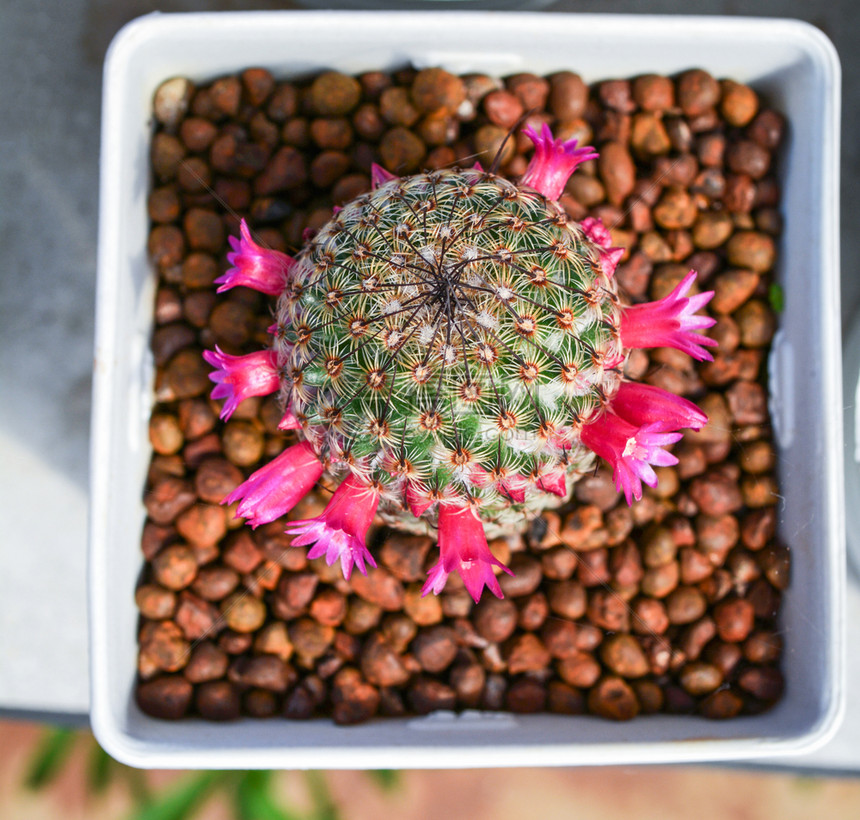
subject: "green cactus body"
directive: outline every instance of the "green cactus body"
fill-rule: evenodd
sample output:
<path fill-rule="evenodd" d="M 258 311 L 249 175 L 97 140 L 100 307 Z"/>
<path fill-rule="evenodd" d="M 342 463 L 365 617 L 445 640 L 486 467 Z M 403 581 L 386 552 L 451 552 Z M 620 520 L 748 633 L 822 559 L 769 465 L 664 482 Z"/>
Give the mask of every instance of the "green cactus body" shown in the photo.
<path fill-rule="evenodd" d="M 407 482 L 416 480 L 439 496 L 459 495 L 479 506 L 488 536 L 513 530 L 560 498 L 538 488 L 539 477 L 562 470 L 567 487 L 593 463 L 593 453 L 579 443 L 577 426 L 597 414 L 618 389 L 624 357 L 619 336 L 620 307 L 613 280 L 601 270 L 599 248 L 544 195 L 479 169 L 437 171 L 389 181 L 342 208 L 297 256 L 290 287 L 278 298 L 276 346 L 284 402 L 300 420 L 305 435 L 329 470 L 349 470 L 381 488 L 380 513 L 400 527 L 420 531 L 435 527 L 435 507 L 416 519 L 404 501 Z"/>

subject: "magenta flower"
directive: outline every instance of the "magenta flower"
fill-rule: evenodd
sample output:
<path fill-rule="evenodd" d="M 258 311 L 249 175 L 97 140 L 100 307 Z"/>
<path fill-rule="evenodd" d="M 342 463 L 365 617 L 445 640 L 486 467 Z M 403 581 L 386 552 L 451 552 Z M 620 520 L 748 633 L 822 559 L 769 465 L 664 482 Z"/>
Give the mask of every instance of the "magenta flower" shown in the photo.
<path fill-rule="evenodd" d="M 434 504 L 436 500 L 425 486 L 411 481 L 407 486 L 406 491 L 406 501 L 413 515 L 418 518 Z"/>
<path fill-rule="evenodd" d="M 601 269 L 607 277 L 613 276 L 619 262 L 626 250 L 622 247 L 612 247 L 599 253 Z"/>
<path fill-rule="evenodd" d="M 278 430 L 296 430 L 301 429 L 301 422 L 295 414 L 293 410 L 292 402 L 291 401 L 278 425 Z"/>
<path fill-rule="evenodd" d="M 493 556 L 488 546 L 482 523 L 469 506 L 456 507 L 442 504 L 439 508 L 437 529 L 440 559 L 428 572 L 428 578 L 422 590 L 422 596 L 432 592 L 438 595 L 445 586 L 449 573 L 457 571 L 463 580 L 467 590 L 475 602 L 479 602 L 484 586 L 488 587 L 498 599 L 503 597 L 502 590 L 492 568 L 496 565 L 512 576 L 511 571 Z"/>
<path fill-rule="evenodd" d="M 659 422 L 637 427 L 612 413 L 604 412 L 595 420 L 585 425 L 581 432 L 582 443 L 611 465 L 617 490 L 623 489 L 628 505 L 642 497 L 642 481 L 651 486 L 657 485 L 657 476 L 650 465 L 669 466 L 678 463 L 678 458 L 660 448 L 682 439 L 682 433 L 661 431 Z"/>
<path fill-rule="evenodd" d="M 240 501 L 235 517 L 243 517 L 254 528 L 272 521 L 285 514 L 301 500 L 319 479 L 323 471 L 323 464 L 316 456 L 310 443 L 301 442 L 286 449 L 273 460 L 258 470 L 224 499 L 221 503 L 230 504 Z"/>
<path fill-rule="evenodd" d="M 712 317 L 695 315 L 697 311 L 706 305 L 714 295 L 712 290 L 690 297 L 686 296 L 697 276 L 696 272 L 691 270 L 670 294 L 657 301 L 626 307 L 623 312 L 620 329 L 622 346 L 635 348 L 674 347 L 699 360 L 712 361 L 713 357 L 703 346 L 716 346 L 717 341 L 695 332 L 713 326 L 717 321 Z"/>
<path fill-rule="evenodd" d="M 294 264 L 294 260 L 282 252 L 264 248 L 253 241 L 246 222 L 243 218 L 240 224 L 241 240 L 230 235 L 229 239 L 233 252 L 227 254 L 227 261 L 234 266 L 214 281 L 221 286 L 217 289 L 218 294 L 237 286 L 244 286 L 269 295 L 279 295 L 285 288 L 290 270 Z"/>
<path fill-rule="evenodd" d="M 204 351 L 203 356 L 207 363 L 218 369 L 210 373 L 209 377 L 216 385 L 211 394 L 212 399 L 226 398 L 220 416 L 222 420 L 228 420 L 239 404 L 248 397 L 267 395 L 278 390 L 280 383 L 276 365 L 276 354 L 274 350 L 262 351 L 242 356 L 235 356 L 225 353 L 216 345 L 215 351 Z"/>
<path fill-rule="evenodd" d="M 322 514 L 316 518 L 291 522 L 286 529 L 286 533 L 299 536 L 291 541 L 295 547 L 317 542 L 308 553 L 309 560 L 323 556 L 330 567 L 339 558 L 344 577 L 348 580 L 355 564 L 363 575 L 367 573 L 365 562 L 376 568 L 376 563 L 366 547 L 366 534 L 375 514 L 379 501 L 379 490 L 362 482 L 353 475 L 349 475 L 338 487 Z"/>
<path fill-rule="evenodd" d="M 545 492 L 551 493 L 563 498 L 567 495 L 567 490 L 566 473 L 562 468 L 542 474 L 535 481 L 537 487 Z"/>
<path fill-rule="evenodd" d="M 566 141 L 554 138 L 548 125 L 544 122 L 540 135 L 531 125 L 522 131 L 535 143 L 535 152 L 521 181 L 525 185 L 529 185 L 551 200 L 558 200 L 570 176 L 582 162 L 595 158 L 599 155 L 591 145 L 579 149 L 577 139 Z"/>
<path fill-rule="evenodd" d="M 375 163 L 372 163 L 371 168 L 371 187 L 374 190 L 383 185 L 391 180 L 396 179 L 397 175 L 390 172 L 383 167 Z"/>
<path fill-rule="evenodd" d="M 605 226 L 601 219 L 597 217 L 586 217 L 578 224 L 588 239 L 603 248 L 608 250 L 611 246 L 611 236 L 609 231 Z"/>
<path fill-rule="evenodd" d="M 515 503 L 523 503 L 527 484 L 526 478 L 518 474 L 513 474 L 501 478 L 496 481 L 496 487 L 501 494 Z"/>
<path fill-rule="evenodd" d="M 639 427 L 649 424 L 655 429 L 665 432 L 686 428 L 700 430 L 707 422 L 707 417 L 694 403 L 655 386 L 633 382 L 623 382 L 611 403 L 612 410 L 625 421 Z"/>

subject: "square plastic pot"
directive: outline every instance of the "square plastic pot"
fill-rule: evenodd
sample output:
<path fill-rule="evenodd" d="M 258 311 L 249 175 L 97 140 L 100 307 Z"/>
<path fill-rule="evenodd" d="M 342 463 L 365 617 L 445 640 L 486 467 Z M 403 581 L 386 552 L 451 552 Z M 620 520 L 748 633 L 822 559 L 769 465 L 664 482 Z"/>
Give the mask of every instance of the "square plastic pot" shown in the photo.
<path fill-rule="evenodd" d="M 419 768 L 660 763 L 727 760 L 810 751 L 835 732 L 842 709 L 843 598 L 845 583 L 838 239 L 839 63 L 831 43 L 814 27 L 790 20 L 701 17 L 471 13 L 251 12 L 238 14 L 149 15 L 130 24 L 115 37 L 105 63 L 91 484 L 90 597 L 93 731 L 106 750 L 125 763 L 143 767 L 226 768 Z M 786 693 L 768 713 L 718 722 L 690 716 L 657 715 L 618 724 L 587 716 L 437 713 L 423 718 L 381 719 L 350 728 L 327 721 L 242 720 L 224 725 L 192 719 L 171 723 L 146 717 L 134 703 L 137 613 L 133 593 L 141 564 L 139 542 L 145 514 L 141 496 L 151 454 L 147 434 L 154 368 L 149 348 L 156 277 L 147 259 L 149 158 L 153 92 L 164 79 L 182 74 L 200 82 L 253 66 L 263 66 L 282 78 L 333 68 L 350 73 L 410 64 L 498 74 L 575 70 L 588 82 L 653 72 L 671 75 L 693 66 L 752 85 L 789 119 L 789 143 L 782 159 L 784 232 L 780 242 L 778 275 L 786 301 L 770 362 L 771 405 L 780 466 L 779 540 L 791 548 L 793 580 L 780 609 Z"/>

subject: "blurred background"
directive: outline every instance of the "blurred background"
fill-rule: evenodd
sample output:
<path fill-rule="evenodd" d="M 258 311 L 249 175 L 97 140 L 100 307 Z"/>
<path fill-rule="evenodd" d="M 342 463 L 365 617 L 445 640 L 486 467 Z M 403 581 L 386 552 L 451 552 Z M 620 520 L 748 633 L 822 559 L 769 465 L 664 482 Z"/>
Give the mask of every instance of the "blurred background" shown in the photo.
<path fill-rule="evenodd" d="M 0 454 L 0 509 L 5 525 L 0 551 L 0 814 L 5 819 L 138 817 L 162 820 L 185 818 L 356 818 L 444 816 L 503 819 L 541 814 L 543 818 L 751 818 L 860 817 L 860 736 L 842 734 L 833 749 L 808 759 L 727 767 L 567 769 L 522 769 L 495 771 L 367 773 L 139 773 L 114 763 L 98 749 L 86 728 L 88 704 L 85 578 L 86 517 L 96 244 L 101 67 L 110 40 L 125 23 L 152 10 L 166 12 L 301 8 L 523 8 L 547 12 L 691 13 L 792 17 L 817 25 L 835 43 L 843 65 L 842 193 L 842 322 L 847 335 L 860 303 L 860 277 L 855 276 L 860 245 L 853 217 L 858 211 L 858 43 L 860 19 L 852 0 L 814 4 L 797 0 L 703 0 L 693 4 L 673 0 L 602 0 L 514 2 L 290 2 L 221 0 L 0 0 L 0 113 L 0 236 L 5 255 L 0 284 Z M 29 592 L 35 582 L 50 586 L 53 598 L 37 606 Z"/>

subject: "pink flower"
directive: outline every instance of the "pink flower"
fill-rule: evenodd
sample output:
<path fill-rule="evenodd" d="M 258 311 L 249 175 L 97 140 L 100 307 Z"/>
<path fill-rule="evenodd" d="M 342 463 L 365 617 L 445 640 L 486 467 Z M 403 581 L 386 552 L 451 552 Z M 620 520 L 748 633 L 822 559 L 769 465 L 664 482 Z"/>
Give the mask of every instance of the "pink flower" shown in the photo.
<path fill-rule="evenodd" d="M 640 427 L 650 424 L 662 432 L 673 431 L 683 428 L 700 429 L 707 423 L 707 416 L 693 403 L 658 387 L 634 382 L 623 382 L 611 403 L 612 410 L 625 421 Z"/>
<path fill-rule="evenodd" d="M 371 168 L 371 186 L 373 191 L 390 181 L 397 178 L 397 175 L 390 172 L 383 167 L 375 163 L 372 163 Z"/>
<path fill-rule="evenodd" d="M 491 554 L 481 522 L 469 506 L 458 506 L 444 505 L 439 506 L 438 525 L 438 542 L 441 559 L 428 571 L 428 578 L 422 590 L 422 596 L 430 593 L 439 594 L 445 586 L 449 574 L 454 570 L 459 573 L 471 597 L 478 603 L 485 585 L 498 597 L 503 598 L 502 590 L 492 568 L 497 565 L 510 575 L 514 574 Z"/>
<path fill-rule="evenodd" d="M 605 226 L 601 219 L 597 217 L 586 217 L 579 222 L 579 225 L 589 240 L 603 248 L 608 250 L 611 246 L 611 236 L 609 231 Z"/>
<path fill-rule="evenodd" d="M 683 434 L 662 432 L 658 423 L 636 427 L 613 413 L 605 412 L 595 420 L 582 427 L 581 440 L 586 446 L 612 466 L 617 490 L 623 489 L 628 504 L 642 496 L 642 481 L 651 486 L 657 485 L 657 476 L 650 465 L 665 466 L 676 464 L 679 459 L 660 448 L 680 440 Z"/>
<path fill-rule="evenodd" d="M 215 351 L 204 351 L 203 356 L 207 363 L 218 369 L 210 373 L 209 377 L 216 385 L 211 394 L 212 399 L 227 398 L 220 415 L 222 420 L 228 419 L 243 400 L 249 397 L 267 395 L 279 389 L 279 379 L 276 367 L 276 354 L 273 350 L 257 352 L 242 356 L 234 356 L 225 353 L 216 345 Z"/>
<path fill-rule="evenodd" d="M 714 357 L 701 346 L 715 346 L 718 342 L 694 331 L 712 327 L 716 321 L 713 317 L 694 315 L 713 298 L 713 290 L 690 297 L 685 296 L 696 279 L 696 271 L 690 271 L 671 293 L 658 301 L 626 307 L 623 312 L 620 329 L 622 346 L 635 348 L 674 347 L 699 360 L 712 361 Z"/>
<path fill-rule="evenodd" d="M 366 575 L 365 561 L 375 568 L 376 564 L 366 546 L 366 534 L 375 514 L 379 501 L 379 492 L 376 488 L 362 482 L 353 475 L 349 475 L 339 486 L 321 515 L 313 519 L 291 522 L 286 529 L 286 533 L 300 536 L 292 540 L 294 547 L 317 542 L 308 553 L 308 558 L 313 559 L 324 555 L 329 567 L 339 558 L 344 578 L 349 579 L 354 565 L 358 566 L 360 572 Z"/>
<path fill-rule="evenodd" d="M 422 483 L 414 482 L 410 482 L 407 486 L 405 495 L 407 504 L 415 517 L 420 518 L 437 500 L 428 488 Z"/>
<path fill-rule="evenodd" d="M 613 276 L 617 266 L 624 254 L 625 249 L 621 247 L 614 247 L 601 251 L 599 255 L 601 268 L 605 276 L 609 277 Z"/>
<path fill-rule="evenodd" d="M 240 224 L 241 240 L 232 236 L 228 239 L 234 251 L 227 254 L 227 260 L 233 267 L 229 269 L 220 277 L 214 281 L 221 286 L 217 289 L 218 294 L 237 286 L 244 286 L 269 295 L 278 295 L 284 290 L 290 270 L 294 264 L 294 260 L 285 253 L 264 248 L 253 241 L 244 218 Z"/>
<path fill-rule="evenodd" d="M 535 482 L 537 487 L 545 492 L 551 493 L 563 498 L 567 496 L 566 472 L 562 469 L 558 469 L 545 473 L 539 476 Z"/>
<path fill-rule="evenodd" d="M 496 482 L 496 487 L 498 492 L 505 497 L 516 503 L 523 503 L 525 499 L 525 493 L 527 485 L 526 478 L 518 474 L 512 474 L 499 478 Z"/>
<path fill-rule="evenodd" d="M 301 429 L 301 422 L 295 414 L 293 410 L 292 401 L 287 408 L 278 425 L 278 430 L 294 430 Z"/>
<path fill-rule="evenodd" d="M 274 520 L 285 514 L 301 500 L 319 479 L 323 471 L 323 464 L 316 456 L 311 445 L 306 442 L 301 442 L 288 448 L 270 462 L 255 472 L 223 500 L 224 505 L 240 501 L 235 517 L 243 517 L 254 528 Z"/>
<path fill-rule="evenodd" d="M 548 126 L 545 122 L 539 135 L 531 125 L 522 131 L 535 143 L 535 152 L 521 181 L 535 189 L 551 200 L 558 200 L 568 180 L 579 164 L 599 156 L 592 146 L 578 148 L 576 139 L 565 141 L 554 138 Z"/>

